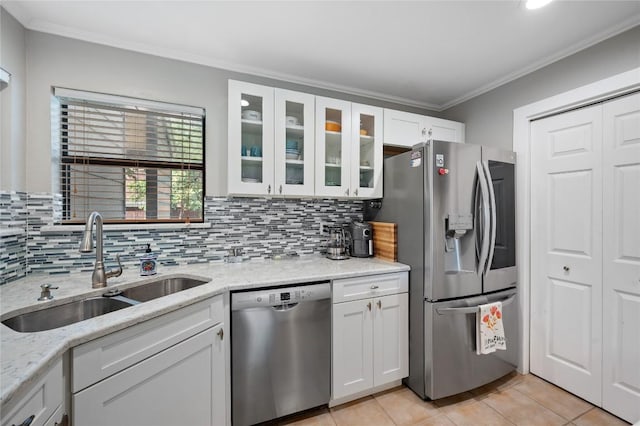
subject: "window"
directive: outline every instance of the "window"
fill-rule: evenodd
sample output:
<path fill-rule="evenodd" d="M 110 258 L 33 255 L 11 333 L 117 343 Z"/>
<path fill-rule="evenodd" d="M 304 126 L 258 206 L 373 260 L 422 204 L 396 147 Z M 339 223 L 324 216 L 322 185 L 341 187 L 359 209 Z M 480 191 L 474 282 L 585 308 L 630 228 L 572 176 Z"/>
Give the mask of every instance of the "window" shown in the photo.
<path fill-rule="evenodd" d="M 203 109 L 143 100 L 56 88 L 55 93 L 59 106 L 61 192 L 63 196 L 62 223 L 83 223 L 92 211 L 99 211 L 106 222 L 201 222 L 203 218 L 204 175 L 204 113 Z"/>

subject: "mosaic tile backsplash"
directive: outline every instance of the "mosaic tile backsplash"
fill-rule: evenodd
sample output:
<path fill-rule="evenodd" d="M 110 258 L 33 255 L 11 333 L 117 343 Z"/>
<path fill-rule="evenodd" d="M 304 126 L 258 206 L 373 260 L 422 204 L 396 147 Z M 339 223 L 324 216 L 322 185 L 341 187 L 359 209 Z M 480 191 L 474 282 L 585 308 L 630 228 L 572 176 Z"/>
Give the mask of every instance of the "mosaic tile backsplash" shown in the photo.
<path fill-rule="evenodd" d="M 242 248 L 244 256 L 250 258 L 266 258 L 274 255 L 293 252 L 302 255 L 317 253 L 324 248 L 328 233 L 320 234 L 321 227 L 347 224 L 355 220 L 362 220 L 363 206 L 362 201 L 340 200 L 206 197 L 204 217 L 209 227 L 198 227 L 175 229 L 162 229 L 141 225 L 140 229 L 124 230 L 111 230 L 105 225 L 104 249 L 106 267 L 112 267 L 118 253 L 124 266 L 137 268 L 146 244 L 150 244 L 161 266 L 216 261 L 222 261 L 231 248 Z M 7 282 L 30 273 L 67 273 L 73 271 L 92 271 L 96 253 L 83 254 L 78 251 L 82 230 L 72 231 L 61 226 L 52 231 L 42 229 L 60 222 L 61 200 L 60 195 L 1 193 L 2 212 L 0 230 L 8 228 L 11 223 L 26 223 L 26 231 L 14 241 L 14 237 L 3 238 L 0 253 L 0 282 Z M 12 197 L 20 200 L 5 201 Z"/>
<path fill-rule="evenodd" d="M 27 271 L 26 263 L 27 247 L 27 194 L 22 192 L 0 192 L 0 284 L 12 280 L 20 278 L 25 276 Z"/>

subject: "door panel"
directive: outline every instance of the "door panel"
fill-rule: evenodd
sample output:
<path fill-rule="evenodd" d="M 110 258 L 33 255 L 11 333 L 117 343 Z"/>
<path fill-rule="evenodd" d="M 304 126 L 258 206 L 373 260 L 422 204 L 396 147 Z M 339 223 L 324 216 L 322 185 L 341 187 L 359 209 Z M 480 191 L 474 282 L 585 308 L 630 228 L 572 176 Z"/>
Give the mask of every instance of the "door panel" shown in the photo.
<path fill-rule="evenodd" d="M 604 104 L 604 147 L 603 151 L 604 181 L 603 231 L 605 236 L 603 250 L 604 285 L 603 304 L 603 319 L 607 327 L 603 335 L 603 407 L 632 423 L 640 420 L 640 289 L 640 94 L 635 94 Z"/>
<path fill-rule="evenodd" d="M 221 370 L 214 365 L 219 356 L 219 352 L 216 333 L 222 326 L 217 325 L 178 344 L 73 395 L 73 423 L 79 425 L 107 426 L 112 425 L 142 425 L 221 424 L 216 422 L 225 418 L 218 412 L 214 412 L 214 407 L 220 408 L 219 395 L 213 398 L 213 389 L 219 389 L 216 381 L 224 381 L 224 377 L 215 375 Z"/>
<path fill-rule="evenodd" d="M 518 302 L 515 288 L 506 291 L 471 298 L 433 303 L 425 302 L 425 312 L 424 323 L 426 331 L 425 354 L 425 395 L 433 400 L 464 392 L 493 381 L 515 370 L 519 357 L 520 338 L 519 333 Z M 503 301 L 503 320 L 507 349 L 484 355 L 477 355 L 476 350 L 476 326 L 478 305 L 495 302 Z"/>
<path fill-rule="evenodd" d="M 591 339 L 593 325 L 591 318 L 591 309 L 592 303 L 591 286 L 551 278 L 548 282 L 549 318 L 547 334 L 548 340 L 546 344 L 548 357 L 571 368 L 579 370 L 588 375 L 592 368 Z M 571 305 L 571 309 L 566 308 Z"/>
<path fill-rule="evenodd" d="M 487 163 L 491 177 L 495 201 L 496 225 L 495 241 L 493 255 L 489 271 L 485 274 L 483 282 L 483 292 L 491 292 L 505 289 L 517 285 L 516 251 L 515 220 L 515 153 L 487 147 L 482 147 L 482 161 Z"/>
<path fill-rule="evenodd" d="M 373 299 L 366 299 L 350 302 L 337 303 L 333 305 L 333 328 L 332 333 L 333 355 L 333 400 L 373 387 L 373 323 L 372 319 Z"/>
<path fill-rule="evenodd" d="M 393 381 L 402 379 L 408 375 L 408 293 L 404 293 L 375 299 L 374 324 L 374 386 L 382 385 Z"/>
<path fill-rule="evenodd" d="M 548 233 L 548 252 L 560 255 L 564 254 L 591 258 L 592 252 L 592 230 L 594 226 L 593 209 L 593 194 L 584 188 L 592 188 L 593 176 L 592 171 L 577 171 L 571 172 L 552 173 L 548 175 L 548 185 L 549 203 L 552 207 L 548 213 L 549 222 Z"/>
<path fill-rule="evenodd" d="M 432 222 L 430 231 L 434 233 L 429 236 L 433 245 L 432 262 L 432 282 L 425 282 L 425 295 L 428 300 L 438 300 L 482 294 L 482 276 L 477 273 L 476 243 L 477 236 L 473 229 L 474 199 L 475 184 L 477 180 L 476 164 L 481 158 L 481 146 L 435 141 L 425 151 L 425 165 L 433 193 L 424 196 L 431 199 Z M 467 220 L 469 227 L 460 226 L 460 235 L 456 236 L 452 228 L 453 220 L 461 224 Z M 440 174 L 440 168 L 448 169 L 449 173 Z"/>
<path fill-rule="evenodd" d="M 601 219 L 602 199 L 602 106 L 595 106 L 532 122 L 531 171 L 532 186 L 531 203 L 533 207 L 531 214 L 531 371 L 597 405 L 601 404 L 602 305 L 602 223 Z"/>

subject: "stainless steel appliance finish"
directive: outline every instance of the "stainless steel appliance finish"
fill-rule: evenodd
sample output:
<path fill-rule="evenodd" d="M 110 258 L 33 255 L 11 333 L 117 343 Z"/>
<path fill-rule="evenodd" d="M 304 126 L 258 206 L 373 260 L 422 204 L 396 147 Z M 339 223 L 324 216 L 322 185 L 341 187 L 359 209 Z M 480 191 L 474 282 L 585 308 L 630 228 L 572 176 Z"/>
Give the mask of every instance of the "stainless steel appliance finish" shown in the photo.
<path fill-rule="evenodd" d="M 326 257 L 332 260 L 344 260 L 349 258 L 348 253 L 348 242 L 345 231 L 342 227 L 335 227 L 330 229 L 330 235 L 326 251 L 327 252 Z"/>
<path fill-rule="evenodd" d="M 329 281 L 315 284 L 283 288 L 270 288 L 244 292 L 231 293 L 231 323 L 232 333 L 231 344 L 232 366 L 232 422 L 234 426 L 251 425 L 322 405 L 327 404 L 330 398 L 331 322 L 331 293 Z"/>
<path fill-rule="evenodd" d="M 351 251 L 351 255 L 354 257 L 368 257 L 373 256 L 373 250 L 372 227 L 370 224 L 361 222 L 353 222 L 350 226 L 351 245 L 350 243 Z"/>
<path fill-rule="evenodd" d="M 411 265 L 410 280 L 410 348 L 408 385 L 421 397 L 435 399 L 465 391 L 497 379 L 515 368 L 519 348 L 518 317 L 517 304 L 510 299 L 516 288 L 515 241 L 515 154 L 485 147 L 436 141 L 415 145 L 412 151 L 385 159 L 384 168 L 384 200 L 374 220 L 398 223 L 398 261 Z M 474 313 L 478 305 L 500 298 L 510 300 L 503 317 L 508 350 L 488 355 L 475 355 L 475 313 L 439 315 L 438 307 L 462 307 Z M 505 297 L 504 289 L 511 292 Z"/>

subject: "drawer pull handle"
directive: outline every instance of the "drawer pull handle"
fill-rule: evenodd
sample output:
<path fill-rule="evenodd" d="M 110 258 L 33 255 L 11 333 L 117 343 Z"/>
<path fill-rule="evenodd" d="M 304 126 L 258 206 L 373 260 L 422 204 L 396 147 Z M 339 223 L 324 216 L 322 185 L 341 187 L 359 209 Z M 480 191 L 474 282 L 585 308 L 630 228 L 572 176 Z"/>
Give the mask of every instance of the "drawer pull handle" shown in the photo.
<path fill-rule="evenodd" d="M 563 265 L 563 269 L 565 272 L 569 272 L 570 270 L 570 268 L 569 267 L 565 265 L 564 267 Z"/>
<path fill-rule="evenodd" d="M 371 285 L 371 289 L 374 290 L 379 288 L 379 285 Z"/>
<path fill-rule="evenodd" d="M 381 301 L 379 300 L 378 299 L 377 304 L 379 309 L 381 309 Z"/>
<path fill-rule="evenodd" d="M 31 425 L 31 424 L 35 418 L 35 415 L 32 414 L 21 423 L 18 425 L 17 426 L 27 426 Z M 16 426 L 17 425 L 13 424 L 12 426 Z"/>
<path fill-rule="evenodd" d="M 372 305 L 370 301 L 367 305 L 369 311 L 371 311 L 372 307 Z"/>
<path fill-rule="evenodd" d="M 224 334 L 223 329 L 220 329 L 217 334 L 222 341 L 223 339 Z"/>

